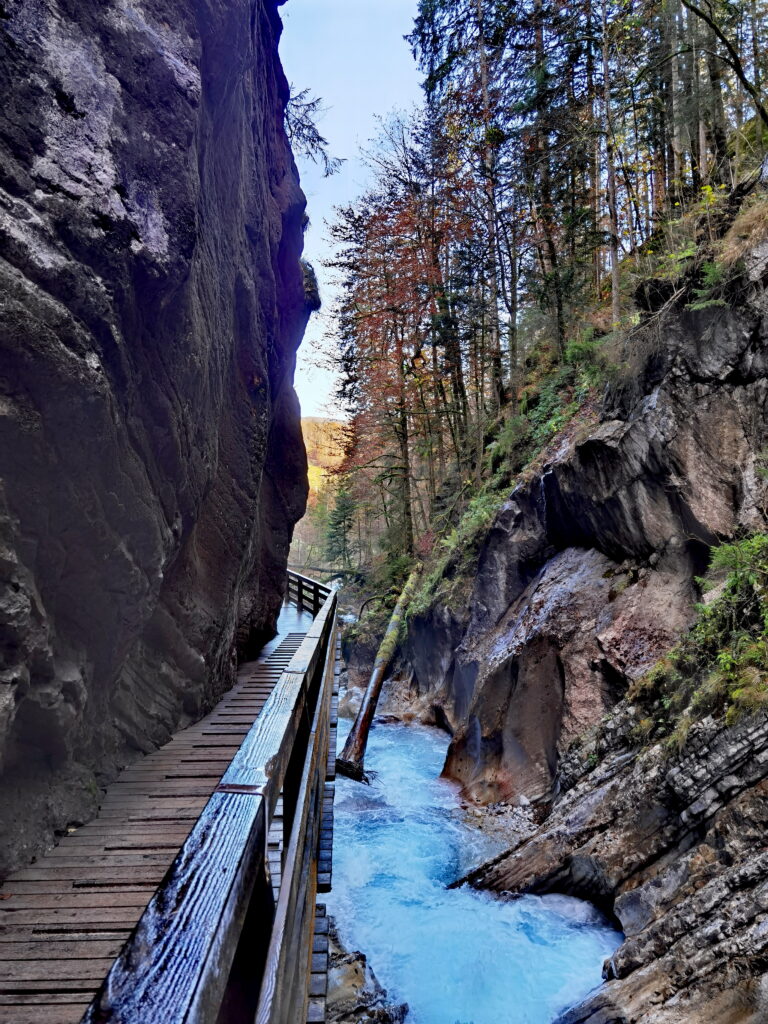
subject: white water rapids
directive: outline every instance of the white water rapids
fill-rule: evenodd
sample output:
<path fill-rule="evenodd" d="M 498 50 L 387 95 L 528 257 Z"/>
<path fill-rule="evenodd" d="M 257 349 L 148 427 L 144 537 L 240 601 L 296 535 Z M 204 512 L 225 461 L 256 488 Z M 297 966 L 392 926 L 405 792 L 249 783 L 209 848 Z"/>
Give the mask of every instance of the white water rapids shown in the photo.
<path fill-rule="evenodd" d="M 439 779 L 448 741 L 438 730 L 411 725 L 375 725 L 369 737 L 365 766 L 379 773 L 371 788 L 339 777 L 336 791 L 333 890 L 326 900 L 346 947 L 364 952 L 392 1002 L 408 1002 L 410 1024 L 550 1024 L 562 1010 L 579 1001 L 601 983 L 602 961 L 618 947 L 621 938 L 591 905 L 565 896 L 525 897 L 507 902 L 466 888 L 448 890 L 445 885 L 500 850 L 498 844 L 464 823 L 455 785 Z M 340 747 L 351 723 L 339 721 Z"/>

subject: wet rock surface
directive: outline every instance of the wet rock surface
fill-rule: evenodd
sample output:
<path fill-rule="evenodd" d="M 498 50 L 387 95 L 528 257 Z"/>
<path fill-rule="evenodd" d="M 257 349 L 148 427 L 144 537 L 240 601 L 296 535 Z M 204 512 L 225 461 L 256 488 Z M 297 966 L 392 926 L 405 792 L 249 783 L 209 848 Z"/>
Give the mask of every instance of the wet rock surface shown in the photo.
<path fill-rule="evenodd" d="M 765 1021 L 768 1010 L 768 858 L 765 845 L 768 823 L 768 717 L 761 715 L 726 729 L 709 718 L 693 727 L 682 753 L 673 757 L 656 747 L 638 753 L 620 741 L 632 719 L 620 710 L 596 740 L 605 756 L 592 768 L 594 745 L 571 757 L 572 787 L 557 801 L 547 821 L 529 838 L 467 877 L 473 885 L 505 894 L 560 892 L 589 899 L 616 916 L 627 938 L 603 968 L 607 984 L 583 1004 L 563 1014 L 558 1024 L 701 1024 L 716 1020 L 720 1024 Z"/>
<path fill-rule="evenodd" d="M 392 1004 L 387 1001 L 387 991 L 380 985 L 363 952 L 346 950 L 339 938 L 334 922 L 330 918 L 329 939 L 329 968 L 326 1007 L 326 1018 L 329 1024 L 402 1024 L 408 1013 L 408 1004 Z"/>
<path fill-rule="evenodd" d="M 105 5 L 94 0 L 7 0 L 0 9 L 2 104 L 0 127 L 0 751 L 3 771 L 0 822 L 0 875 L 50 844 L 54 831 L 94 813 L 102 784 L 125 762 L 167 740 L 174 729 L 202 715 L 232 682 L 238 649 L 248 652 L 274 627 L 293 524 L 304 510 L 306 465 L 292 380 L 296 349 L 308 315 L 300 263 L 304 203 L 281 122 L 287 87 L 277 56 L 277 0 L 146 0 Z"/>
<path fill-rule="evenodd" d="M 690 623 L 697 594 L 693 579 L 705 566 L 709 545 L 744 530 L 764 529 L 768 497 L 758 461 L 768 442 L 768 324 L 762 287 L 756 282 L 754 292 L 742 310 L 681 311 L 667 322 L 658 346 L 628 385 L 607 394 L 600 424 L 560 445 L 542 467 L 520 483 L 501 510 L 485 539 L 470 600 L 455 609 L 436 604 L 410 622 L 405 654 L 415 674 L 410 693 L 416 713 L 426 721 L 444 719 L 454 736 L 444 770 L 463 785 L 466 796 L 484 803 L 523 797 L 546 802 L 551 796 L 559 762 L 573 738 L 594 725 L 618 702 L 629 684 L 666 652 Z"/>

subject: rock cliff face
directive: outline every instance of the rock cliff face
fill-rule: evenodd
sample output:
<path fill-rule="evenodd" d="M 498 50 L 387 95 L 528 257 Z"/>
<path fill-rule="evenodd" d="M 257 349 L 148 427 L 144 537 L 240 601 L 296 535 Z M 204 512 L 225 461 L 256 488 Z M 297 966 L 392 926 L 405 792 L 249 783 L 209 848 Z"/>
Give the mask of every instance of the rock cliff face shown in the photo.
<path fill-rule="evenodd" d="M 454 733 L 445 771 L 462 783 L 466 794 L 479 801 L 551 799 L 560 757 L 572 739 L 599 721 L 623 694 L 629 682 L 645 672 L 671 646 L 690 621 L 695 597 L 694 578 L 705 566 L 709 545 L 743 530 L 765 529 L 768 495 L 757 465 L 768 440 L 768 306 L 765 290 L 768 248 L 750 264 L 750 299 L 740 311 L 722 308 L 696 313 L 683 311 L 668 321 L 632 387 L 609 395 L 599 424 L 564 442 L 549 462 L 516 488 L 496 519 L 483 545 L 472 596 L 464 608 L 434 606 L 411 623 L 405 652 L 415 675 L 422 714 L 442 716 Z"/>
<path fill-rule="evenodd" d="M 232 682 L 236 654 L 273 629 L 292 530 L 306 499 L 306 464 L 292 379 L 296 352 L 308 314 L 300 265 L 304 203 L 281 119 L 288 89 L 277 56 L 277 0 L 5 0 L 0 6 L 0 401 L 0 753 L 0 874 L 39 851 L 59 828 L 94 812 L 101 782 L 128 759 L 165 741 L 173 729 L 203 713 Z"/>
<path fill-rule="evenodd" d="M 657 746 L 638 754 L 625 744 L 632 716 L 623 706 L 569 763 L 569 791 L 556 803 L 553 813 L 535 835 L 468 877 L 473 885 L 505 894 L 563 892 L 594 901 L 616 916 L 627 938 L 603 969 L 607 984 L 582 1005 L 564 1013 L 557 1024 L 760 1024 L 768 1018 L 768 855 L 765 840 L 768 819 L 768 719 L 763 715 L 726 729 L 709 719 L 693 727 L 683 754 L 672 759 Z"/>
<path fill-rule="evenodd" d="M 679 754 L 668 744 L 637 750 L 639 711 L 622 697 L 628 685 L 671 648 L 692 618 L 695 584 L 712 544 L 748 531 L 766 531 L 768 492 L 760 468 L 768 443 L 768 243 L 747 261 L 748 292 L 742 307 L 678 313 L 669 319 L 631 387 L 609 394 L 599 423 L 571 437 L 509 497 L 485 540 L 471 597 L 460 609 L 436 604 L 411 623 L 405 652 L 414 676 L 410 711 L 448 726 L 454 734 L 445 768 L 476 801 L 537 802 L 538 829 L 462 881 L 512 899 L 518 893 L 564 892 L 591 900 L 617 919 L 627 938 L 604 968 L 605 985 L 581 1006 L 565 1011 L 558 1024 L 757 1024 L 768 1021 L 768 717 L 758 713 L 729 727 L 710 718 L 693 725 Z"/>

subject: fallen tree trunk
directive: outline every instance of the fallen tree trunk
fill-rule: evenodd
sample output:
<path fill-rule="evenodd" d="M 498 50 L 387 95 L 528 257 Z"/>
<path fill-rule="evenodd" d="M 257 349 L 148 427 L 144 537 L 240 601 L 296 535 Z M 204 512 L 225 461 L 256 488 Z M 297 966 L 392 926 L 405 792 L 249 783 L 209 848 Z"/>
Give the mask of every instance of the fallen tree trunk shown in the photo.
<path fill-rule="evenodd" d="M 417 566 L 411 573 L 400 595 L 379 648 L 361 706 L 343 749 L 336 761 L 336 769 L 338 773 L 361 782 L 369 782 L 369 777 L 365 772 L 363 764 L 369 731 L 376 709 L 386 672 L 395 654 L 400 627 L 407 607 L 415 590 L 421 567 Z"/>

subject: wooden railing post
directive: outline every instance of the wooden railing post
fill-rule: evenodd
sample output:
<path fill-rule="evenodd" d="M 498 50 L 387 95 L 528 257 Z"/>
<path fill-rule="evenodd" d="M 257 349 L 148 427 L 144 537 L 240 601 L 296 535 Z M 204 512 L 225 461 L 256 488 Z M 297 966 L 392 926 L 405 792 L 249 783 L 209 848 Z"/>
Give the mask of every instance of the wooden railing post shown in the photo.
<path fill-rule="evenodd" d="M 332 592 L 331 588 L 314 580 L 289 569 L 287 576 L 288 580 L 286 593 L 288 600 L 294 602 L 299 609 L 309 609 L 314 617 L 318 615 L 324 603 Z"/>

